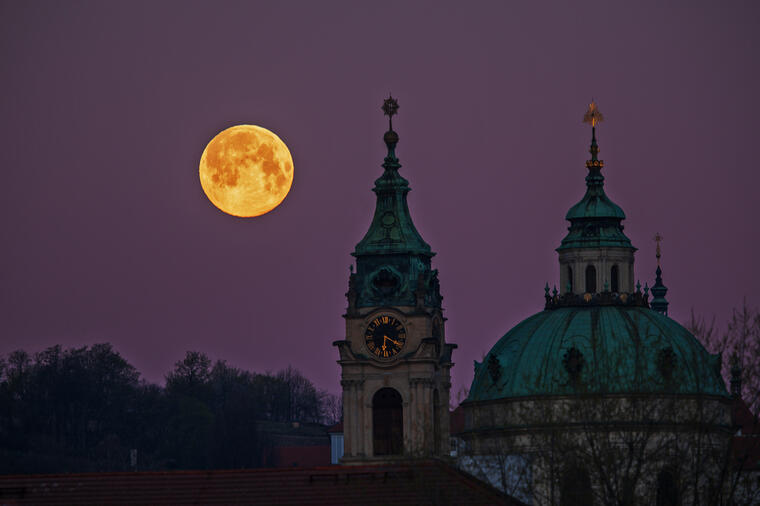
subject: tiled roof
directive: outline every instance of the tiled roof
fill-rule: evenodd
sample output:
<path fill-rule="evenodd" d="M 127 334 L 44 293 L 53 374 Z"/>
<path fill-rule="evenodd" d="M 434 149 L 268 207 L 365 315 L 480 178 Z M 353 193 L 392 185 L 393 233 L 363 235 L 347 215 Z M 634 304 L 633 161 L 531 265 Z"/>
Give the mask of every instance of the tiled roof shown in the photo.
<path fill-rule="evenodd" d="M 306 467 L 330 465 L 331 449 L 329 445 L 323 446 L 279 446 L 272 448 L 271 452 L 272 456 L 273 467 Z"/>
<path fill-rule="evenodd" d="M 416 506 L 440 504 L 465 505 L 522 505 L 486 484 L 439 461 L 419 461 L 381 465 L 210 471 L 191 471 L 0 476 L 0 504 L 69 505 L 178 505 L 182 504 L 269 505 L 370 505 Z"/>

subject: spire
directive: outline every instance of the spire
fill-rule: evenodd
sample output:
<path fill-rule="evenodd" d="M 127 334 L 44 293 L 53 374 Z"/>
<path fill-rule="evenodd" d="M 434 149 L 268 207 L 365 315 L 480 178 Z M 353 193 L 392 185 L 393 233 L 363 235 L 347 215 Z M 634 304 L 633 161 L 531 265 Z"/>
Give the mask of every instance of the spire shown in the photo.
<path fill-rule="evenodd" d="M 431 269 L 430 259 L 435 254 L 417 231 L 410 214 L 407 202 L 407 196 L 410 190 L 408 181 L 398 173 L 401 165 L 395 151 L 400 136 L 393 130 L 392 120 L 399 108 L 397 100 L 390 95 L 383 103 L 381 109 L 389 121 L 389 126 L 382 138 L 388 150 L 382 164 L 384 171 L 375 181 L 376 206 L 372 221 L 366 234 L 357 245 L 352 255 L 358 259 L 355 281 L 357 296 L 356 307 L 368 307 L 380 305 L 413 306 L 420 304 L 420 294 L 424 295 L 424 306 L 440 305 L 440 295 L 438 291 L 437 273 Z M 424 294 L 420 289 L 421 281 L 424 285 Z"/>
<path fill-rule="evenodd" d="M 397 170 L 401 167 L 395 153 L 395 148 L 398 142 L 399 138 L 398 134 L 393 130 L 392 123 L 392 117 L 397 113 L 399 108 L 397 100 L 395 99 L 389 94 L 388 98 L 384 100 L 383 106 L 381 108 L 386 116 L 389 118 L 389 129 L 384 135 L 384 141 L 388 150 L 388 153 L 384 160 L 383 167 L 387 170 Z"/>
<path fill-rule="evenodd" d="M 589 152 L 591 155 L 591 160 L 587 160 L 586 163 L 589 173 L 586 178 L 588 190 L 597 196 L 604 195 L 603 186 L 604 178 L 601 174 L 601 170 L 604 166 L 604 162 L 598 159 L 599 148 L 596 137 L 596 125 L 604 119 L 597 106 L 593 100 L 592 100 L 587 111 L 584 115 L 583 123 L 591 124 L 592 128 L 592 137 Z"/>
<path fill-rule="evenodd" d="M 630 241 L 622 231 L 621 221 L 626 217 L 622 209 L 609 199 L 604 190 L 604 176 L 600 173 L 605 163 L 597 157 L 600 151 L 596 135 L 596 126 L 604 119 L 595 102 L 591 101 L 582 121 L 592 126 L 592 133 L 589 151 L 591 159 L 586 161 L 588 173 L 585 179 L 587 188 L 584 198 L 568 211 L 566 219 L 571 222 L 570 232 L 563 240 L 558 250 L 577 248 L 619 247 L 629 249 L 634 249 Z"/>
<path fill-rule="evenodd" d="M 595 128 L 597 123 L 604 121 L 604 118 L 594 101 L 592 100 L 587 111 L 584 115 L 583 122 L 586 123 L 591 124 L 592 128 L 592 138 L 590 150 L 592 157 L 591 162 L 598 161 L 598 154 L 599 150 L 595 134 Z M 600 166 L 603 166 L 603 162 L 600 161 Z M 589 162 L 587 162 L 587 167 L 589 166 Z"/>
<path fill-rule="evenodd" d="M 656 253 L 657 263 L 655 284 L 651 289 L 653 296 L 650 306 L 653 310 L 667 315 L 667 311 L 669 303 L 665 298 L 665 296 L 668 290 L 662 281 L 662 270 L 660 264 L 661 253 L 660 244 L 663 238 L 658 232 L 653 239 L 656 243 Z"/>

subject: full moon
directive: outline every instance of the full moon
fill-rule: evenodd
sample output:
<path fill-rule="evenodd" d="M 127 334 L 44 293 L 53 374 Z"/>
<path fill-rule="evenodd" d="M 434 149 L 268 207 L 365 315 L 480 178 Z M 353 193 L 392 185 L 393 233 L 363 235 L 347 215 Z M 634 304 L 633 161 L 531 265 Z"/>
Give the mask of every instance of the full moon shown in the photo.
<path fill-rule="evenodd" d="M 223 212 L 240 217 L 251 217 L 263 215 L 278 206 L 288 194 L 293 180 L 293 162 L 290 152 L 284 142 L 270 130 L 254 125 L 238 125 L 226 129 L 218 134 L 208 143 L 201 156 L 199 172 L 201 185 L 205 194 L 213 204 Z"/>

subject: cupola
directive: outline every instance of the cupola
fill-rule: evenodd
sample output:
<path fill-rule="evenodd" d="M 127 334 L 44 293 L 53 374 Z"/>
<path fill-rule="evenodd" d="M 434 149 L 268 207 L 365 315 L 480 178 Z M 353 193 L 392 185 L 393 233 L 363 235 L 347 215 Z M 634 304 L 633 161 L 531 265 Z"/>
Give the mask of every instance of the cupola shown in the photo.
<path fill-rule="evenodd" d="M 579 295 L 606 292 L 617 293 L 634 291 L 634 274 L 633 269 L 635 249 L 623 231 L 622 221 L 625 217 L 624 211 L 608 197 L 604 190 L 604 177 L 601 172 L 604 162 L 598 158 L 599 148 L 596 137 L 596 125 L 604 119 L 593 100 L 584 116 L 584 122 L 592 125 L 592 136 L 590 149 L 591 159 L 586 161 L 588 173 L 585 179 L 587 188 L 584 197 L 567 212 L 566 218 L 570 223 L 567 234 L 558 248 L 560 268 L 560 293 L 571 293 Z"/>

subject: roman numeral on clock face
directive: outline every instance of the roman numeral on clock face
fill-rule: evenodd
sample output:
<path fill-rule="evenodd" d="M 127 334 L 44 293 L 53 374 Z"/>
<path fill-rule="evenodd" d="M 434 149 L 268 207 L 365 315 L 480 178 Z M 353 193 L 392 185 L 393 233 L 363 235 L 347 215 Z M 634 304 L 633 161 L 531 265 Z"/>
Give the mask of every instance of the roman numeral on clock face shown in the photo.
<path fill-rule="evenodd" d="M 389 359 L 398 355 L 405 345 L 406 339 L 406 334 L 405 329 L 402 323 L 392 315 L 379 315 L 372 320 L 367 326 L 364 337 L 367 350 L 373 355 L 380 359 Z"/>

